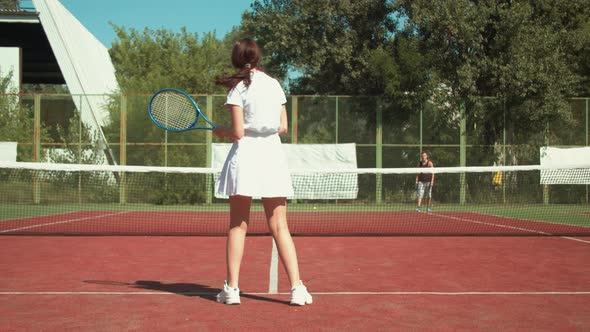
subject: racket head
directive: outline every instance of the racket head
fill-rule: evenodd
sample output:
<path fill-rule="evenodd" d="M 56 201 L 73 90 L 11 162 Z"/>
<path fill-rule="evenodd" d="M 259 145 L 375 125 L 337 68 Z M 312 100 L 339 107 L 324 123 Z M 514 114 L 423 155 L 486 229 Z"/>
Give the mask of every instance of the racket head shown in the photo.
<path fill-rule="evenodd" d="M 195 101 L 186 93 L 178 89 L 170 88 L 163 88 L 154 93 L 150 99 L 148 107 L 148 112 L 151 119 L 157 126 L 166 130 L 174 132 L 180 132 L 193 129 L 213 129 L 215 126 L 202 114 Z M 213 127 L 195 127 L 200 115 Z"/>
<path fill-rule="evenodd" d="M 417 186 L 416 187 L 411 194 L 411 199 L 413 200 L 417 200 L 419 196 L 419 194 Z"/>

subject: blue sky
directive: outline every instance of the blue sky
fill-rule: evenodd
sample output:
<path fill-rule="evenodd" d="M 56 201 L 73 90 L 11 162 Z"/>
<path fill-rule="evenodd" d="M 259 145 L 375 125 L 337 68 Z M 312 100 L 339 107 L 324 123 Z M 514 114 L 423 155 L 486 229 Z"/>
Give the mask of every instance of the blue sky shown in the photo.
<path fill-rule="evenodd" d="M 151 29 L 158 29 L 162 28 L 178 32 L 184 25 L 188 32 L 202 34 L 207 32 L 216 31 L 217 38 L 221 38 L 234 27 L 240 24 L 242 13 L 249 9 L 254 0 L 175 0 L 171 1 L 153 0 L 60 0 L 61 4 L 65 7 L 96 37 L 109 49 L 116 36 L 109 22 L 128 29 L 133 28 L 140 31 L 147 27 Z"/>

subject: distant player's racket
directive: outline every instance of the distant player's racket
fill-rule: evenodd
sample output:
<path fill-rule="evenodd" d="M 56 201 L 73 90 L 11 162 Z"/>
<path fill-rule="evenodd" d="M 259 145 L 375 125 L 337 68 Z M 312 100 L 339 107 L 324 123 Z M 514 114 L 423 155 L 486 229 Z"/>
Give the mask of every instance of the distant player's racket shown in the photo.
<path fill-rule="evenodd" d="M 179 132 L 196 129 L 202 129 L 211 130 L 216 128 L 215 124 L 211 121 L 202 113 L 197 104 L 188 94 L 180 90 L 171 88 L 164 88 L 153 94 L 149 102 L 148 111 L 150 117 L 157 126 L 166 130 L 174 132 Z M 203 118 L 207 124 L 197 125 L 199 118 Z"/>
<path fill-rule="evenodd" d="M 414 189 L 412 193 L 412 200 L 414 200 L 418 199 L 419 195 L 418 184 L 416 184 Z"/>

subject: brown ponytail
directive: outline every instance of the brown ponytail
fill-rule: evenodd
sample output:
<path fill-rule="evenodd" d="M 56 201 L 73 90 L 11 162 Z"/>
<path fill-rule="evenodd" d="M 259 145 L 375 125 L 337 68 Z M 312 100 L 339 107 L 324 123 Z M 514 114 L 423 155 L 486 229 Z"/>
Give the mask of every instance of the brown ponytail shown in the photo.
<path fill-rule="evenodd" d="M 239 70 L 234 74 L 215 78 L 215 83 L 219 85 L 224 86 L 229 89 L 233 89 L 238 84 L 239 84 L 242 80 L 247 87 L 251 84 L 251 78 L 250 74 L 252 69 L 263 70 L 259 65 L 261 55 L 260 48 L 254 40 L 249 38 L 245 38 L 237 41 L 232 50 L 231 60 L 233 67 Z"/>

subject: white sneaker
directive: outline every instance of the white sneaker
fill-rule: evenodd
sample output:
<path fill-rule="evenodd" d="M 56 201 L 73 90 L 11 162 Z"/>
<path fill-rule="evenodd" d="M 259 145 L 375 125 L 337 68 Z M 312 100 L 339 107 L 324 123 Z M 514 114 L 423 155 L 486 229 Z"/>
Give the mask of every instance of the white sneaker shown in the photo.
<path fill-rule="evenodd" d="M 302 306 L 306 304 L 312 304 L 313 300 L 311 295 L 307 290 L 307 288 L 303 285 L 302 281 L 301 284 L 291 289 L 291 297 L 290 304 L 293 305 L 297 305 Z"/>
<path fill-rule="evenodd" d="M 229 287 L 227 281 L 225 281 L 224 284 L 223 288 L 221 292 L 217 294 L 217 299 L 216 297 L 217 302 L 227 304 L 240 304 L 240 294 L 239 296 L 240 291 L 239 288 L 233 288 Z"/>

